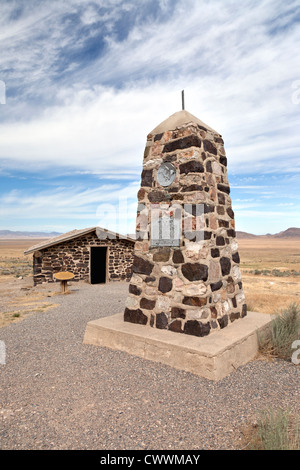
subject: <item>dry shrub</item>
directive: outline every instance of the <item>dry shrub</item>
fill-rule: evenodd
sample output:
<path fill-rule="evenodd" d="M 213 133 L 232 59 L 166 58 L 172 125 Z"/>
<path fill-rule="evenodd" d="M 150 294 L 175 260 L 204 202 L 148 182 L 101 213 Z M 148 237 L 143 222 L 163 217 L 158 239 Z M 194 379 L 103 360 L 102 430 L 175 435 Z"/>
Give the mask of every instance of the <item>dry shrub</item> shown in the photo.
<path fill-rule="evenodd" d="M 298 415 L 294 415 L 291 411 L 287 411 L 282 409 L 275 410 L 271 409 L 260 411 L 256 424 L 248 428 L 244 433 L 247 443 L 243 448 L 250 450 L 300 450 L 300 418 Z"/>
<path fill-rule="evenodd" d="M 269 328 L 260 334 L 259 335 L 259 347 L 261 353 L 287 360 L 291 360 L 292 354 L 292 346 L 293 342 L 300 339 L 300 307 L 297 303 L 292 303 L 285 309 L 278 313 L 274 314 L 274 317 Z"/>

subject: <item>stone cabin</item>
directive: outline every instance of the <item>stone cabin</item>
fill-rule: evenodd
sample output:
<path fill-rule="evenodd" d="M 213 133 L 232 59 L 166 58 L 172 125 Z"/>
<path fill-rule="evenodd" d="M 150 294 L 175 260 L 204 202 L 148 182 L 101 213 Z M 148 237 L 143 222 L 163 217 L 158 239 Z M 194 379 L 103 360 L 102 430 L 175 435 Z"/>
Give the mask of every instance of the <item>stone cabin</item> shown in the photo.
<path fill-rule="evenodd" d="M 46 282 L 55 282 L 54 274 L 63 271 L 68 271 L 73 273 L 74 277 L 73 281 L 85 280 L 92 284 L 96 284 L 124 280 L 129 281 L 131 277 L 135 240 L 128 236 L 126 237 L 99 227 L 78 230 L 74 230 L 53 238 L 48 239 L 39 244 L 32 246 L 23 253 L 28 254 L 33 253 L 33 277 L 34 285 L 40 284 Z"/>

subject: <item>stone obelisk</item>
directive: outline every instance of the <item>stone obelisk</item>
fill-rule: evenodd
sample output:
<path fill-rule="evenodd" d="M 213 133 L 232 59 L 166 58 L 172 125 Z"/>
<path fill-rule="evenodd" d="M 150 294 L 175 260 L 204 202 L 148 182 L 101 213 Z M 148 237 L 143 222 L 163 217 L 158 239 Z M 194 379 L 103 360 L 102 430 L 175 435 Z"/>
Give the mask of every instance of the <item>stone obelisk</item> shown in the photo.
<path fill-rule="evenodd" d="M 203 337 L 245 316 L 247 312 L 239 265 L 239 256 L 227 172 L 227 161 L 222 136 L 189 112 L 182 110 L 172 115 L 155 128 L 147 137 L 138 200 L 135 249 L 132 275 L 124 313 L 124 321 Z"/>

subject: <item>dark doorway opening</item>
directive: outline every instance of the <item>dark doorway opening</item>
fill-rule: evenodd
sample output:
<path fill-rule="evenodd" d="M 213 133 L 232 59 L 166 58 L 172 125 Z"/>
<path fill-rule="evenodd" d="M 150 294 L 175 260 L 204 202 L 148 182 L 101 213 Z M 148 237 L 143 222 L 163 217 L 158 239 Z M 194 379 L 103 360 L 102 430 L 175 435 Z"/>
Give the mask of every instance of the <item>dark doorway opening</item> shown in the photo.
<path fill-rule="evenodd" d="M 91 247 L 90 258 L 90 280 L 91 284 L 97 284 L 106 282 L 106 269 L 107 251 L 107 247 Z"/>

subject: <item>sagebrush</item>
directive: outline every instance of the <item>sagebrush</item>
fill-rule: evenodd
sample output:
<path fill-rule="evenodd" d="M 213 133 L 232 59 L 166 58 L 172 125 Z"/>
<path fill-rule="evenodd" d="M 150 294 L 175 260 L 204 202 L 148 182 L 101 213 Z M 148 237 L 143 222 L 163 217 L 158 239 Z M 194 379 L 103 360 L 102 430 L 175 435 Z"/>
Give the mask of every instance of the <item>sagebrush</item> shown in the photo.
<path fill-rule="evenodd" d="M 285 309 L 280 312 L 276 312 L 269 328 L 259 335 L 259 343 L 260 351 L 279 358 L 290 360 L 292 356 L 292 345 L 294 341 L 300 339 L 300 306 L 296 303 L 292 303 Z"/>

